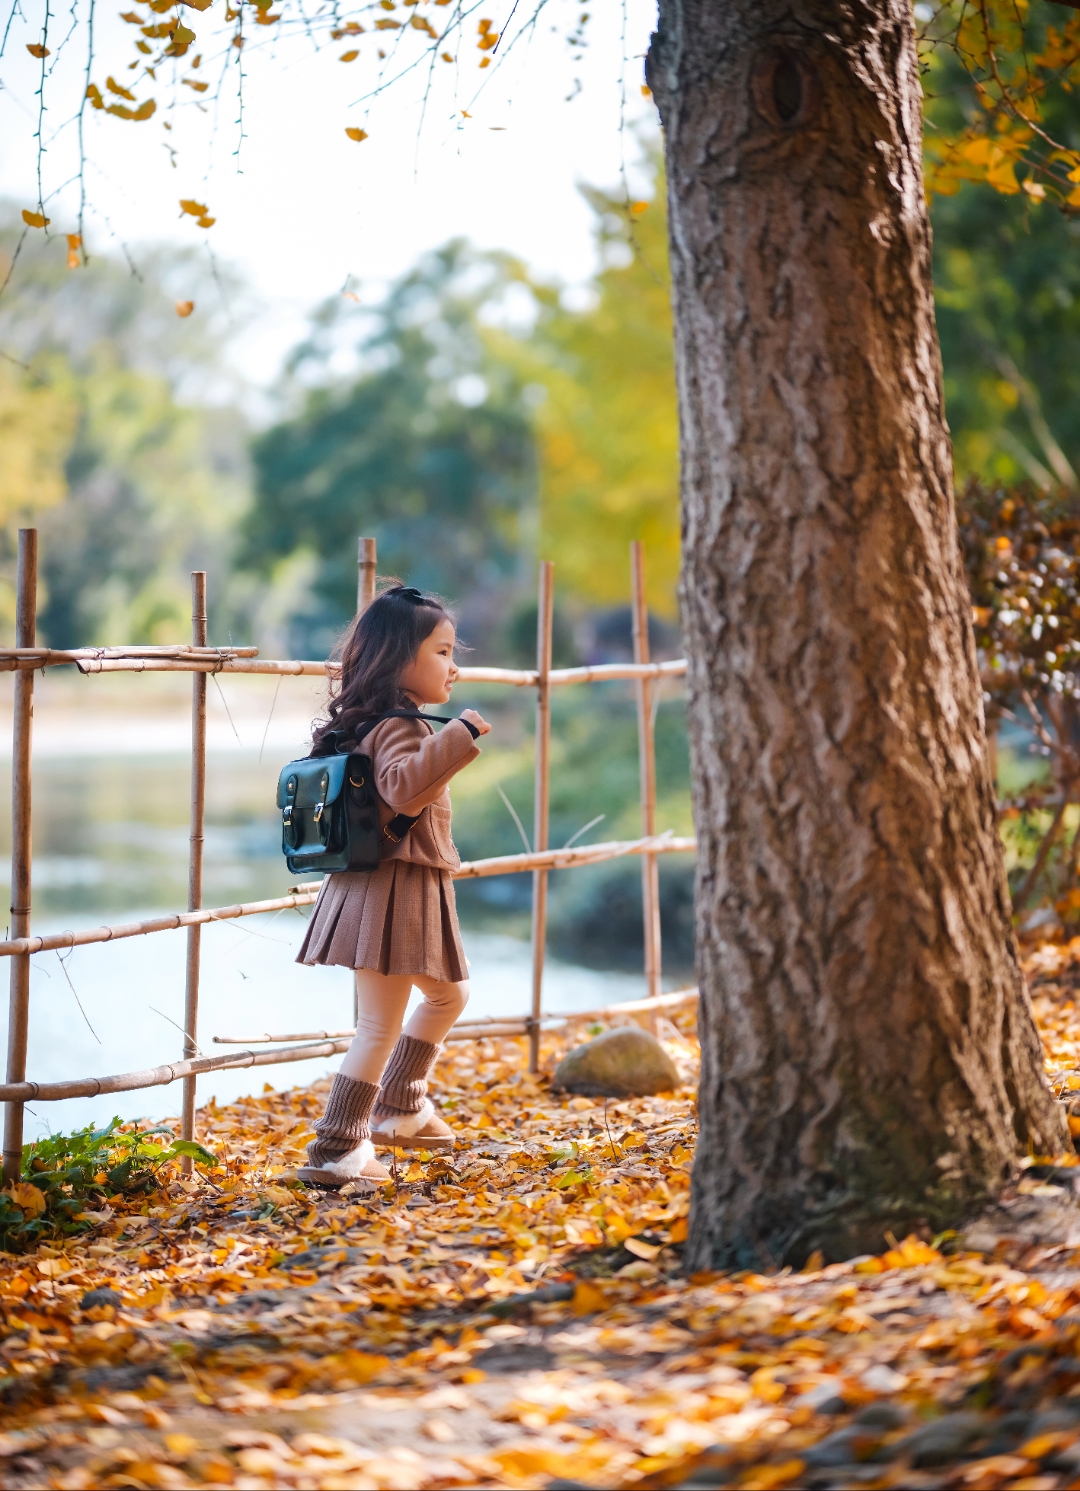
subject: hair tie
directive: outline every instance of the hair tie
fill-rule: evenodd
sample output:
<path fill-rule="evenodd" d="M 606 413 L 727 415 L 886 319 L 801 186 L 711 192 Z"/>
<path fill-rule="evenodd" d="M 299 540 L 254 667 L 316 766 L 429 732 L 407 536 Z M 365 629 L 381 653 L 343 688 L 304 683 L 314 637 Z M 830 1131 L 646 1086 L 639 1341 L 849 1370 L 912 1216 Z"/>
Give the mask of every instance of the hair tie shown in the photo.
<path fill-rule="evenodd" d="M 406 599 L 415 604 L 420 604 L 425 603 L 425 598 L 420 590 L 415 587 L 402 587 L 394 588 L 390 593 Z"/>

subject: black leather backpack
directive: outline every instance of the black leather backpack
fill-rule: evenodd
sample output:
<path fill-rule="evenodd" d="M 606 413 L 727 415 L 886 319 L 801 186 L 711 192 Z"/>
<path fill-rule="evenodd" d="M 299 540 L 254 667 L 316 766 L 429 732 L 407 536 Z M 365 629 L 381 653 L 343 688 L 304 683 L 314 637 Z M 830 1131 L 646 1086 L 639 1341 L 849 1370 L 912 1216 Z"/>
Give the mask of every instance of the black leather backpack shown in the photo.
<path fill-rule="evenodd" d="M 282 812 L 282 848 L 290 873 L 330 873 L 378 868 L 383 843 L 399 843 L 419 817 L 399 813 L 380 830 L 378 801 L 371 758 L 356 748 L 378 723 L 390 717 L 417 718 L 449 724 L 450 718 L 394 709 L 365 720 L 347 741 L 343 732 L 330 732 L 323 741 L 334 741 L 334 753 L 291 761 L 280 773 L 277 791 L 277 805 Z"/>

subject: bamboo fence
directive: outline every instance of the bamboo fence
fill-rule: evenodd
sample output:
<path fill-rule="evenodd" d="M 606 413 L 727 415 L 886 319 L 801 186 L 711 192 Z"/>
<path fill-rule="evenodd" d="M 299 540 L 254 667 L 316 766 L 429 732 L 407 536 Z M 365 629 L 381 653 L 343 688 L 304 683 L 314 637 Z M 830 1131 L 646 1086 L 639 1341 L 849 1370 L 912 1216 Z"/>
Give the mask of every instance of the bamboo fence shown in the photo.
<path fill-rule="evenodd" d="M 17 1179 L 21 1171 L 24 1103 L 104 1094 L 183 1082 L 181 1136 L 193 1138 L 196 1080 L 204 1072 L 328 1057 L 346 1049 L 354 1031 L 242 1038 L 214 1037 L 219 1044 L 271 1045 L 212 1057 L 198 1055 L 201 928 L 208 923 L 312 904 L 318 895 L 319 883 L 296 885 L 284 897 L 217 908 L 201 906 L 206 774 L 206 690 L 208 673 L 335 677 L 334 661 L 264 660 L 250 647 L 213 648 L 207 645 L 206 573 L 192 574 L 192 641 L 190 645 L 55 649 L 36 647 L 37 531 L 23 528 L 19 533 L 16 648 L 0 649 L 0 671 L 16 671 L 13 727 L 11 937 L 0 943 L 0 955 L 11 959 L 7 1069 L 0 1096 L 5 1105 L 3 1175 L 5 1183 Z M 643 1018 L 653 1024 L 659 1012 L 696 997 L 696 989 L 660 994 L 661 968 L 658 855 L 694 851 L 695 840 L 655 833 L 654 687 L 662 680 L 686 675 L 685 660 L 650 662 L 643 549 L 631 546 L 634 661 L 555 670 L 552 666 L 554 566 L 544 561 L 540 567 L 536 669 L 461 668 L 460 681 L 537 689 L 534 839 L 532 851 L 463 863 L 455 877 L 465 879 L 528 872 L 533 875 L 531 1011 L 523 1017 L 464 1020 L 449 1033 L 450 1041 L 522 1034 L 529 1037 L 530 1069 L 537 1067 L 543 1025 L 592 1018 Z M 84 673 L 176 671 L 192 674 L 191 800 L 188 909 L 133 923 L 42 935 L 31 934 L 32 775 L 31 760 L 34 674 L 38 669 L 71 664 Z M 100 943 L 186 927 L 188 931 L 182 1060 L 135 1072 L 41 1084 L 26 1079 L 30 958 L 37 952 Z M 559 849 L 548 846 L 552 688 L 614 680 L 632 680 L 637 687 L 642 838 Z M 545 1013 L 542 1007 L 549 872 L 598 863 L 624 856 L 641 856 L 647 998 L 588 1012 Z M 377 555 L 374 539 L 358 540 L 358 613 L 374 597 Z"/>

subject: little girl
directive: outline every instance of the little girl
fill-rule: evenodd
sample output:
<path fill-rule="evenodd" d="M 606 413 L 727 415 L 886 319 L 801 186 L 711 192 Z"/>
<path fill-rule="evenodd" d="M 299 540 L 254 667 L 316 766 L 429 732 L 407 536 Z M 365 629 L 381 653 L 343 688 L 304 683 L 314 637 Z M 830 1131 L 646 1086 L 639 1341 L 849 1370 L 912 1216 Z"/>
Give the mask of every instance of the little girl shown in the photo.
<path fill-rule="evenodd" d="M 465 1008 L 469 990 L 450 873 L 461 865 L 451 837 L 450 779 L 481 753 L 474 740 L 492 727 L 470 708 L 437 733 L 419 712 L 421 705 L 446 703 L 458 672 L 453 659 L 456 637 L 453 617 L 440 601 L 394 582 L 355 621 L 343 644 L 340 684 L 330 705 L 328 721 L 315 730 L 313 756 L 357 748 L 372 758 L 382 833 L 382 859 L 376 870 L 331 874 L 323 882 L 297 961 L 345 966 L 356 970 L 357 1025 L 299 1175 L 306 1182 L 337 1188 L 351 1180 L 387 1181 L 390 1173 L 374 1159 L 374 1142 L 432 1149 L 453 1147 L 452 1131 L 435 1113 L 426 1089 L 443 1038 Z M 415 711 L 415 717 L 385 719 L 357 741 L 357 728 L 387 710 Z M 402 1032 L 402 1021 L 414 984 L 425 997 Z M 417 819 L 407 831 L 396 820 L 399 814 Z"/>

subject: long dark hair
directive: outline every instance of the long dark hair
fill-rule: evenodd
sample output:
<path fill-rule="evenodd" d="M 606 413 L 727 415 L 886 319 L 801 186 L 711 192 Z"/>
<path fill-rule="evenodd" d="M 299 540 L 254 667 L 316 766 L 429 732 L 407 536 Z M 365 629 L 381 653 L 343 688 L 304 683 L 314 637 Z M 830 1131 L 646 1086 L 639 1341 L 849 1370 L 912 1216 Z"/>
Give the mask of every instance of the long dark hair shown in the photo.
<path fill-rule="evenodd" d="M 336 648 L 341 664 L 340 680 L 332 692 L 327 719 L 314 728 L 312 755 L 330 754 L 351 740 L 361 720 L 388 710 L 403 709 L 416 710 L 415 702 L 401 688 L 401 673 L 416 656 L 422 643 L 442 620 L 455 621 L 453 614 L 440 599 L 391 579 L 363 613 L 356 618 Z"/>

